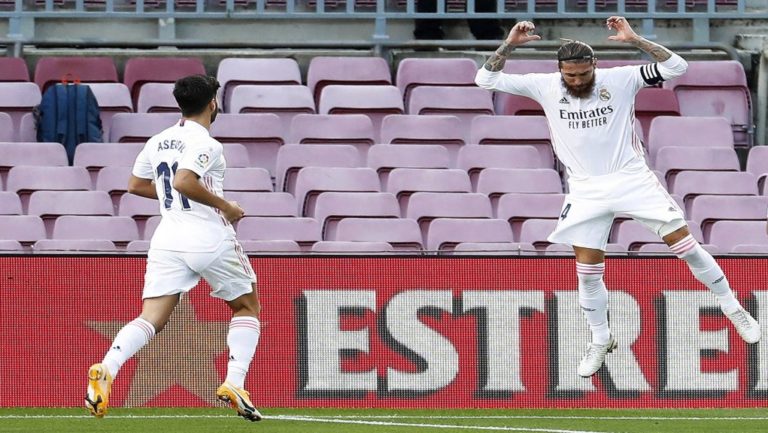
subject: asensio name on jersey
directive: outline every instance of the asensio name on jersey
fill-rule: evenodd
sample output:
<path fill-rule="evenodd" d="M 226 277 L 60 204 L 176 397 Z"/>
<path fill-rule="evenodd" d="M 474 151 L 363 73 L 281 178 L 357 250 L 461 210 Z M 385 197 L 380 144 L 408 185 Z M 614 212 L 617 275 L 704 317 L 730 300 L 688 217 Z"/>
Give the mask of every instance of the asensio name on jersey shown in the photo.
<path fill-rule="evenodd" d="M 594 89 L 588 98 L 576 98 L 569 95 L 564 86 L 559 72 L 546 74 L 508 74 L 501 72 L 492 72 L 483 67 L 477 72 L 476 83 L 482 88 L 501 91 L 528 97 L 538 102 L 545 112 L 553 142 L 554 151 L 558 158 L 567 168 L 569 176 L 575 179 L 611 174 L 623 169 L 640 169 L 646 166 L 642 144 L 634 129 L 634 104 L 636 93 L 643 87 L 676 77 L 684 73 L 687 64 L 684 59 L 673 53 L 671 58 L 663 62 L 637 66 L 626 66 L 604 69 L 596 68 Z"/>
<path fill-rule="evenodd" d="M 208 190 L 216 195 L 223 197 L 223 184 L 226 165 L 222 144 L 212 138 L 206 128 L 190 120 L 181 120 L 175 125 L 150 138 L 138 156 L 133 168 L 133 176 L 154 180 L 159 202 L 162 219 L 151 240 L 151 248 L 156 249 L 185 252 L 209 252 L 217 250 L 224 240 L 235 238 L 234 228 L 220 213 L 217 209 L 188 199 L 172 188 L 175 173 L 180 169 L 188 169 L 200 176 L 200 181 Z"/>

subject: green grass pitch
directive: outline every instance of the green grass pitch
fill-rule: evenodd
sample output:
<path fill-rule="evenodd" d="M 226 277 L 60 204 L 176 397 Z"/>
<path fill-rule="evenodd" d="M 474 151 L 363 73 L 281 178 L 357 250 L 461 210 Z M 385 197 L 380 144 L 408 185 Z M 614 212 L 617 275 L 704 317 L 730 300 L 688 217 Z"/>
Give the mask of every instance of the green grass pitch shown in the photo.
<path fill-rule="evenodd" d="M 703 433 L 707 432 L 728 433 L 755 433 L 768 431 L 768 409 L 711 409 L 689 410 L 655 409 L 629 410 L 590 409 L 568 410 L 555 409 L 537 410 L 510 409 L 504 410 L 383 410 L 319 409 L 264 409 L 264 421 L 252 423 L 236 416 L 233 411 L 223 408 L 197 409 L 166 408 L 158 409 L 134 409 L 112 408 L 105 419 L 94 419 L 86 415 L 85 409 L 14 408 L 0 410 L 0 432 L 45 432 L 68 433 L 106 432 L 113 433 L 144 432 L 173 433 L 221 432 L 232 433 L 242 432 L 281 433 L 293 432 L 334 433 L 362 432 L 369 433 L 395 433 L 428 432 L 440 433 L 497 431 L 549 433 Z"/>

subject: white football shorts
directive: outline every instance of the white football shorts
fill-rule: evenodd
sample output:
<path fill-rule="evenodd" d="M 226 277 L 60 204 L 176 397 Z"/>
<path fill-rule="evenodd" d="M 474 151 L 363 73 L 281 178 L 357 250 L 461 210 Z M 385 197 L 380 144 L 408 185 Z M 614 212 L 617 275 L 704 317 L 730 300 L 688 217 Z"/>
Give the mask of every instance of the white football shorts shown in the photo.
<path fill-rule="evenodd" d="M 661 238 L 686 225 L 684 214 L 676 202 L 662 186 L 652 171 L 647 168 L 636 171 L 623 171 L 601 176 L 596 176 L 583 180 L 569 180 L 570 191 L 565 198 L 560 218 L 554 232 L 547 238 L 551 242 L 605 251 L 611 227 L 617 213 L 631 217 L 647 227 Z"/>
<path fill-rule="evenodd" d="M 210 252 L 181 252 L 165 250 L 149 249 L 143 294 L 143 299 L 188 292 L 197 285 L 201 277 L 207 281 L 212 289 L 210 296 L 227 301 L 233 300 L 252 291 L 252 283 L 256 282 L 255 274 L 248 259 L 239 243 L 234 239 L 229 239 L 224 241 L 216 251 Z"/>

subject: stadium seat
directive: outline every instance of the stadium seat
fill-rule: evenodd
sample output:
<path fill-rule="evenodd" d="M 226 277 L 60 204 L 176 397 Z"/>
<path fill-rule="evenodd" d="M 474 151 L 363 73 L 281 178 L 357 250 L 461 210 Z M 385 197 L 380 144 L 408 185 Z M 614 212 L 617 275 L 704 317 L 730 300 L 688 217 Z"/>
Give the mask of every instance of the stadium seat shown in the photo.
<path fill-rule="evenodd" d="M 17 131 L 20 129 L 21 119 L 24 115 L 32 112 L 41 103 L 41 96 L 40 89 L 34 83 L 24 82 L 0 82 L 0 112 L 4 112 L 10 116 L 13 122 L 13 131 Z M 12 141 L 18 141 L 15 136 Z M 18 134 L 13 135 L 18 136 Z"/>
<path fill-rule="evenodd" d="M 537 255 L 535 247 L 531 243 L 509 242 L 459 242 L 452 251 L 452 255 L 480 255 L 484 256 L 493 255 L 518 255 L 522 256 Z"/>
<path fill-rule="evenodd" d="M 720 116 L 725 118 L 732 133 L 732 141 L 739 146 L 750 146 L 752 139 L 752 103 L 744 69 L 741 63 L 735 60 L 726 61 L 689 61 L 687 72 L 681 76 L 663 83 L 663 87 L 674 91 L 679 103 L 681 116 L 707 117 Z"/>
<path fill-rule="evenodd" d="M 128 242 L 139 239 L 139 233 L 136 224 L 133 219 L 128 217 L 114 216 L 80 216 L 64 215 L 55 220 L 52 239 L 88 239 L 101 240 L 105 239 L 113 242 L 119 247 L 124 247 Z"/>
<path fill-rule="evenodd" d="M 0 239 L 0 251 L 8 252 L 11 251 L 22 251 L 25 249 L 20 242 L 15 240 L 6 240 Z"/>
<path fill-rule="evenodd" d="M 276 177 L 275 190 L 295 193 L 296 178 L 300 169 L 304 167 L 342 167 L 351 168 L 360 166 L 360 158 L 359 151 L 353 145 L 322 145 L 286 145 L 281 147 L 277 154 L 276 169 Z"/>
<path fill-rule="evenodd" d="M 134 106 L 137 106 L 140 92 L 144 84 L 149 83 L 173 83 L 180 78 L 190 75 L 197 74 L 206 74 L 202 60 L 198 58 L 184 57 L 171 57 L 160 56 L 156 57 L 131 57 L 126 61 L 124 69 L 124 82 L 129 89 Z"/>
<path fill-rule="evenodd" d="M 398 252 L 418 251 L 422 250 L 422 233 L 416 220 L 405 218 L 376 219 L 370 218 L 350 218 L 341 219 L 336 226 L 335 237 L 330 240 L 357 242 L 387 242 Z"/>
<path fill-rule="evenodd" d="M 750 149 L 746 164 L 746 171 L 755 176 L 758 188 L 760 194 L 765 194 L 765 181 L 768 174 L 768 146 L 755 146 Z"/>
<path fill-rule="evenodd" d="M 635 103 L 635 115 L 642 127 L 643 137 L 648 137 L 652 120 L 656 117 L 661 116 L 680 116 L 680 109 L 675 95 L 673 91 L 669 89 L 654 87 L 648 87 L 640 90 L 636 96 Z"/>
<path fill-rule="evenodd" d="M 419 86 L 475 86 L 474 79 L 478 68 L 476 62 L 469 58 L 407 58 L 400 61 L 397 67 L 396 78 L 396 85 L 400 90 L 407 108 L 412 89 Z"/>
<path fill-rule="evenodd" d="M 303 167 L 297 174 L 295 195 L 297 202 L 299 215 L 313 217 L 315 208 L 315 201 L 319 193 L 326 191 L 375 192 L 381 191 L 379 180 L 374 170 L 360 167 L 353 168 L 339 167 Z"/>
<path fill-rule="evenodd" d="M 307 71 L 307 85 L 316 103 L 319 101 L 323 88 L 329 85 L 391 85 L 392 81 L 389 66 L 384 58 L 380 57 L 339 57 L 317 56 L 311 59 Z"/>
<path fill-rule="evenodd" d="M 324 87 L 318 103 L 318 113 L 335 115 L 346 114 L 366 114 L 371 120 L 373 125 L 374 137 L 376 137 L 381 125 L 383 117 L 392 114 L 404 114 L 404 108 L 401 94 L 397 87 L 393 86 L 339 85 L 330 85 Z"/>
<path fill-rule="evenodd" d="M 495 101 L 496 113 L 500 115 L 530 115 L 543 116 L 544 112 L 539 103 L 527 97 L 501 92 L 495 93 Z M 556 60 L 522 59 L 508 62 L 504 65 L 503 72 L 510 74 L 549 73 L 554 73 L 558 72 L 558 65 Z"/>
<path fill-rule="evenodd" d="M 621 245 L 629 251 L 635 251 L 644 244 L 651 243 L 663 243 L 662 239 L 656 234 L 639 222 L 631 220 L 622 221 L 613 227 L 609 237 L 609 242 Z"/>
<path fill-rule="evenodd" d="M 740 244 L 735 246 L 730 250 L 730 254 L 737 254 L 760 255 L 768 255 L 768 245 L 762 244 Z"/>
<path fill-rule="evenodd" d="M 210 132 L 211 136 L 223 143 L 238 143 L 245 146 L 249 157 L 250 166 L 264 168 L 274 174 L 276 156 L 279 149 L 285 142 L 280 117 L 270 113 L 259 113 L 257 114 L 219 114 L 216 120 L 211 126 Z"/>
<path fill-rule="evenodd" d="M 0 172 L 5 174 L 7 169 L 17 166 L 67 166 L 68 164 L 66 153 L 64 147 L 58 143 L 38 143 L 32 142 L 26 143 L 4 142 L 0 142 Z"/>
<path fill-rule="evenodd" d="M 117 70 L 111 57 L 86 57 L 73 56 L 69 57 L 41 57 L 36 63 L 34 75 L 34 81 L 37 85 L 42 93 L 51 85 L 62 81 L 65 79 L 70 82 L 75 81 L 85 83 L 112 82 L 118 82 Z"/>
<path fill-rule="evenodd" d="M 733 252 L 737 246 L 742 246 L 738 252 L 744 253 L 751 249 L 746 246 L 759 246 L 764 247 L 768 246 L 768 236 L 766 233 L 766 223 L 763 221 L 741 221 L 726 220 L 714 222 L 711 226 L 707 242 L 717 246 L 725 252 Z M 756 252 L 764 253 L 765 251 L 760 248 L 750 248 Z"/>
<path fill-rule="evenodd" d="M 27 208 L 28 199 L 30 194 L 35 191 L 47 190 L 52 191 L 75 191 L 79 190 L 84 191 L 91 189 L 91 179 L 87 171 L 81 167 L 61 167 L 39 166 L 16 166 L 9 170 L 6 182 L 6 190 L 18 193 L 21 199 L 23 208 Z"/>
<path fill-rule="evenodd" d="M 110 129 L 110 137 L 109 141 L 113 143 L 145 143 L 149 138 L 174 125 L 181 119 L 180 115 L 176 113 L 116 113 L 112 118 L 112 123 Z"/>
<path fill-rule="evenodd" d="M 714 172 L 702 171 L 680 171 L 674 178 L 674 184 L 669 191 L 683 198 L 685 203 L 690 203 L 693 197 L 700 195 L 758 195 L 756 178 L 750 173 L 744 172 L 712 171 Z"/>
<path fill-rule="evenodd" d="M 239 221 L 237 228 L 238 239 L 245 240 L 283 240 L 294 241 L 301 247 L 302 251 L 308 251 L 314 243 L 321 240 L 321 234 L 320 225 L 317 220 L 310 218 L 259 217 L 246 217 Z"/>
<path fill-rule="evenodd" d="M 416 220 L 419 224 L 426 246 L 426 236 L 431 220 L 438 218 L 492 218 L 492 212 L 490 202 L 486 195 L 474 193 L 440 193 L 418 192 L 411 195 L 408 204 L 407 211 L 401 213 L 402 216 Z"/>
<path fill-rule="evenodd" d="M 295 198 L 291 194 L 279 192 L 243 192 L 225 191 L 225 199 L 237 201 L 238 203 L 245 212 L 245 216 L 284 217 L 292 217 L 297 216 L 297 206 Z"/>
<path fill-rule="evenodd" d="M 15 132 L 15 127 L 13 123 L 13 120 L 10 115 L 6 113 L 0 112 L 0 142 L 8 142 L 15 141 L 17 135 Z"/>
<path fill-rule="evenodd" d="M 238 242 L 246 253 L 295 253 L 301 252 L 301 248 L 297 242 L 292 240 L 264 240 L 260 241 L 256 240 L 242 240 Z"/>
<path fill-rule="evenodd" d="M 386 186 L 389 174 L 394 168 L 413 168 L 436 169 L 444 169 L 450 167 L 450 158 L 447 150 L 445 146 L 435 145 L 408 145 L 402 144 L 398 145 L 380 144 L 370 147 L 367 157 L 367 166 L 376 170 L 379 176 L 383 188 Z"/>
<path fill-rule="evenodd" d="M 22 215 L 22 208 L 21 201 L 19 197 L 15 192 L 9 191 L 0 191 L 0 215 Z"/>
<path fill-rule="evenodd" d="M 135 253 L 146 252 L 150 249 L 150 240 L 135 240 L 128 243 L 125 250 L 127 252 L 131 252 Z"/>
<path fill-rule="evenodd" d="M 317 197 L 314 214 L 321 227 L 323 240 L 332 240 L 337 238 L 336 231 L 339 221 L 349 217 L 364 218 L 399 218 L 400 212 L 396 199 L 392 193 L 363 192 L 324 192 Z"/>
<path fill-rule="evenodd" d="M 499 197 L 496 208 L 493 209 L 496 218 L 508 221 L 512 228 L 515 239 L 519 239 L 522 223 L 525 219 L 550 219 L 557 220 L 560 216 L 565 196 L 564 194 L 539 194 L 517 193 L 508 193 Z"/>
<path fill-rule="evenodd" d="M 427 250 L 441 253 L 452 250 L 459 242 L 483 242 L 496 243 L 513 241 L 513 235 L 510 227 L 505 221 L 493 219 L 468 219 L 438 218 L 432 221 L 427 232 Z"/>
<path fill-rule="evenodd" d="M 251 166 L 249 154 L 247 149 L 244 145 L 239 143 L 226 142 L 222 143 L 223 149 L 223 154 L 226 162 L 226 166 L 232 168 L 245 168 Z"/>
<path fill-rule="evenodd" d="M 18 57 L 0 57 L 0 82 L 29 82 L 29 71 L 25 59 Z"/>
<path fill-rule="evenodd" d="M 272 113 L 280 117 L 284 131 L 288 130 L 293 117 L 298 114 L 313 114 L 317 111 L 309 87 L 298 85 L 288 86 L 238 85 L 232 91 L 229 109 L 229 113 Z"/>
<path fill-rule="evenodd" d="M 392 253 L 394 250 L 393 246 L 386 242 L 360 242 L 338 241 L 321 241 L 314 244 L 311 249 L 311 252 L 316 253 L 325 253 L 348 254 L 352 253 L 375 254 L 381 254 Z"/>
<path fill-rule="evenodd" d="M 180 113 L 181 111 L 173 95 L 174 83 L 146 83 L 141 88 L 136 105 L 136 113 Z"/>
<path fill-rule="evenodd" d="M 89 170 L 97 170 L 107 166 L 118 167 L 132 167 L 136 158 L 143 148 L 145 143 L 81 143 L 76 147 L 73 165 L 85 168 Z M 127 182 L 127 178 L 123 181 Z"/>
<path fill-rule="evenodd" d="M 32 247 L 33 251 L 40 252 L 52 252 L 56 251 L 69 252 L 110 252 L 117 251 L 115 244 L 109 240 L 103 240 L 87 239 L 83 240 L 77 239 L 41 239 L 34 243 Z"/>
<path fill-rule="evenodd" d="M 223 187 L 224 191 L 241 191 L 264 192 L 269 192 L 273 191 L 272 181 L 269 173 L 266 169 L 249 167 L 244 167 L 240 168 L 226 168 Z"/>
<path fill-rule="evenodd" d="M 112 117 L 117 113 L 129 113 L 133 112 L 133 105 L 128 87 L 121 83 L 93 83 L 89 85 L 97 101 L 100 111 L 100 116 L 102 123 L 103 135 L 105 140 L 109 140 L 109 132 L 111 125 Z"/>
<path fill-rule="evenodd" d="M 547 246 L 551 244 L 547 239 L 549 235 L 553 232 L 557 224 L 558 220 L 554 219 L 532 219 L 534 218 L 525 220 L 521 225 L 520 230 L 520 238 L 516 241 L 534 244 L 533 245 L 540 250 L 544 250 Z"/>
<path fill-rule="evenodd" d="M 647 143 L 649 157 L 651 164 L 655 164 L 656 156 L 660 149 L 668 146 L 689 147 L 719 147 L 734 148 L 734 143 L 729 124 L 725 118 L 719 117 L 682 117 L 660 116 L 652 120 Z"/>
<path fill-rule="evenodd" d="M 555 167 L 555 162 L 548 125 L 545 117 L 541 116 L 478 116 L 473 120 L 470 133 L 470 144 L 513 145 L 518 145 L 522 144 L 535 146 L 541 158 L 542 167 L 550 168 Z"/>
<path fill-rule="evenodd" d="M 64 215 L 95 215 L 110 216 L 114 214 L 113 206 L 108 194 L 103 191 L 35 191 L 29 198 L 28 210 L 26 214 L 39 216 L 44 219 Z"/>
<path fill-rule="evenodd" d="M 156 229 L 161 221 L 161 216 L 152 216 L 143 222 L 143 229 L 139 232 L 143 235 L 140 239 L 150 241 Z M 137 223 L 137 228 L 140 228 Z"/>
<path fill-rule="evenodd" d="M 0 215 L 0 239 L 5 240 L 14 240 L 19 242 L 23 245 L 30 245 L 38 240 L 46 238 L 46 233 L 45 226 L 42 219 L 38 216 L 26 215 Z"/>
<path fill-rule="evenodd" d="M 386 191 L 394 194 L 398 199 L 400 207 L 403 213 L 407 213 L 409 195 L 418 192 L 472 192 L 470 179 L 468 175 L 465 171 L 458 169 L 424 169 L 396 168 L 389 173 L 388 179 L 386 187 Z"/>
<path fill-rule="evenodd" d="M 33 142 L 37 140 L 37 128 L 36 121 L 34 113 L 27 113 L 21 115 L 20 122 L 16 131 L 16 141 L 23 142 Z"/>
<path fill-rule="evenodd" d="M 340 116 L 336 115 L 321 115 L 299 114 L 292 119 L 289 137 L 286 143 L 291 144 L 351 144 L 357 148 L 363 159 L 367 154 L 368 148 L 374 144 L 375 140 L 373 123 L 369 117 L 361 114 Z"/>
<path fill-rule="evenodd" d="M 462 127 L 465 132 L 465 140 L 469 140 L 471 122 L 477 115 L 494 115 L 492 95 L 488 90 L 475 87 L 422 86 L 412 89 L 407 113 L 413 115 L 454 115 L 462 122 Z"/>
<path fill-rule="evenodd" d="M 494 145 L 469 145 L 463 147 L 459 150 L 456 167 L 468 172 L 472 181 L 473 188 L 476 192 L 478 178 L 481 171 L 487 168 L 520 169 L 525 169 L 544 168 L 541 163 L 540 155 L 534 146 L 518 145 L 514 146 Z"/>
<path fill-rule="evenodd" d="M 655 171 L 662 173 L 667 183 L 670 187 L 674 187 L 674 177 L 678 173 L 684 170 L 725 171 L 739 171 L 740 166 L 736 152 L 733 148 L 721 147 L 704 147 L 696 148 L 694 152 L 690 147 L 667 146 L 659 150 L 654 166 Z"/>
<path fill-rule="evenodd" d="M 294 59 L 288 58 L 224 58 L 219 64 L 217 72 L 217 78 L 221 86 L 219 96 L 225 112 L 232 112 L 230 105 L 232 92 L 235 87 L 244 84 L 271 85 L 302 85 L 301 74 L 298 63 Z"/>
<path fill-rule="evenodd" d="M 766 216 L 766 209 L 768 209 L 768 197 L 764 196 L 731 196 L 701 195 L 693 198 L 690 205 L 690 211 L 688 218 L 692 220 L 701 227 L 705 239 L 709 239 L 709 230 L 712 223 L 718 220 L 757 220 L 765 222 Z"/>
<path fill-rule="evenodd" d="M 129 180 L 132 173 L 132 167 L 128 166 L 108 166 L 102 168 L 97 172 L 95 186 L 96 190 L 107 192 L 112 197 L 113 203 L 117 208 L 120 197 L 126 192 Z"/>
<path fill-rule="evenodd" d="M 132 194 L 125 194 L 120 197 L 117 216 L 124 216 L 132 218 L 138 223 L 139 221 L 148 219 L 152 217 L 161 215 L 160 208 L 160 202 L 157 200 L 143 197 Z"/>
<path fill-rule="evenodd" d="M 461 122 L 456 116 L 446 115 L 421 116 L 417 115 L 391 115 L 384 118 L 381 125 L 381 143 L 388 144 L 428 144 L 444 146 L 448 150 L 451 161 L 455 161 L 459 149 L 465 145 L 464 132 Z"/>
<path fill-rule="evenodd" d="M 520 193 L 543 194 L 548 193 L 555 194 L 559 194 L 563 192 L 561 180 L 557 172 L 553 169 L 516 169 L 488 168 L 479 173 L 476 192 L 487 195 L 491 201 L 492 207 L 496 207 L 499 198 L 502 194 L 511 193 Z"/>

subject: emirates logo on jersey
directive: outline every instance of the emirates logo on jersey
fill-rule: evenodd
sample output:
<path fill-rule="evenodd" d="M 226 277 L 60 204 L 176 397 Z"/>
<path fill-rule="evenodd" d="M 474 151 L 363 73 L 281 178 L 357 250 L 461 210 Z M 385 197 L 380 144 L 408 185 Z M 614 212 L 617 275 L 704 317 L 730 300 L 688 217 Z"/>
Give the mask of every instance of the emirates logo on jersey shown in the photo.
<path fill-rule="evenodd" d="M 600 88 L 599 93 L 599 97 L 601 101 L 608 101 L 611 99 L 611 95 L 609 91 L 605 88 Z"/>

